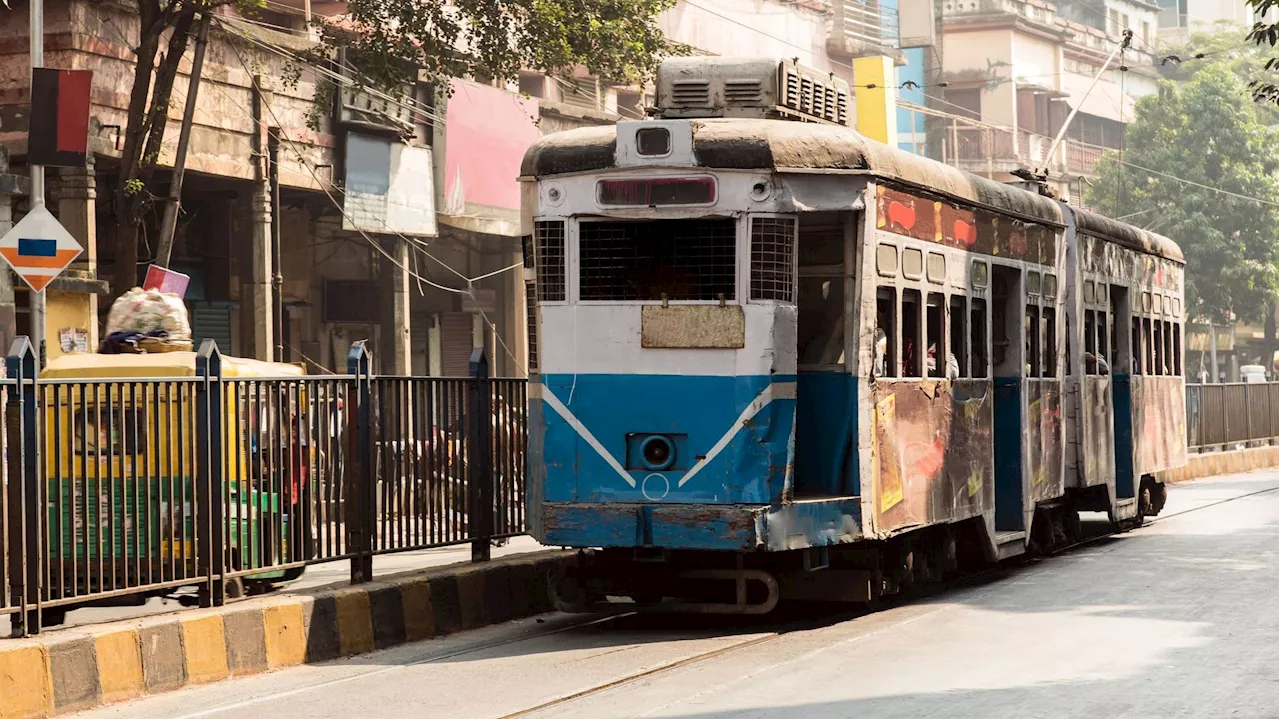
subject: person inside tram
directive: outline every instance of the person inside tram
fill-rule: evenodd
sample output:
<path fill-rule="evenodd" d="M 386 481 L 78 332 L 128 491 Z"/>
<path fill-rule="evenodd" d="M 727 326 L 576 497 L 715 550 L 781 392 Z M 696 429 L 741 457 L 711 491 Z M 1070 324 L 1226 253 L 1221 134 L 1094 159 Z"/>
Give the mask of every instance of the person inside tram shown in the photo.
<path fill-rule="evenodd" d="M 1084 355 L 1086 374 L 1109 375 L 1110 371 L 1109 365 L 1105 358 L 1099 355 L 1086 351 Z"/>
<path fill-rule="evenodd" d="M 948 352 L 946 372 L 946 378 L 953 381 L 959 377 L 958 361 L 953 353 Z M 936 346 L 930 343 L 927 356 L 927 368 L 930 374 L 936 369 Z"/>
<path fill-rule="evenodd" d="M 877 327 L 875 331 L 873 373 L 875 377 L 881 377 L 885 376 L 887 348 L 887 336 L 883 328 Z"/>

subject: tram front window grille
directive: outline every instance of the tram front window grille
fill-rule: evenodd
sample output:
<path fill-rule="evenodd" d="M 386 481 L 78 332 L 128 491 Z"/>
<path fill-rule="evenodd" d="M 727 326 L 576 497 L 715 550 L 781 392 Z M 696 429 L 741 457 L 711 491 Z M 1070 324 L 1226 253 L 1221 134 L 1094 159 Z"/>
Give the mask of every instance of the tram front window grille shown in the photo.
<path fill-rule="evenodd" d="M 639 222 L 584 222 L 579 225 L 580 301 L 646 301 L 666 299 L 676 301 L 735 300 L 735 222 L 731 220 L 670 220 Z"/>
<path fill-rule="evenodd" d="M 537 296 L 539 301 L 566 301 L 565 244 L 565 223 L 561 221 L 540 221 L 535 223 L 537 250 L 536 270 L 537 274 Z"/>
<path fill-rule="evenodd" d="M 751 289 L 750 298 L 754 300 L 776 300 L 788 302 L 793 301 L 794 280 L 796 221 L 791 218 L 756 217 L 751 220 Z"/>

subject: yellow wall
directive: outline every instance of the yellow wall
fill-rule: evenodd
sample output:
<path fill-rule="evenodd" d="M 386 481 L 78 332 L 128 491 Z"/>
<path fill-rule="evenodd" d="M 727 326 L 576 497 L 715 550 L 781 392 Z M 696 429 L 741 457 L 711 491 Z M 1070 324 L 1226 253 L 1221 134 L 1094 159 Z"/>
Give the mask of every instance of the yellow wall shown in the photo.
<path fill-rule="evenodd" d="M 863 136 L 897 147 L 897 130 L 896 83 L 894 63 L 890 57 L 877 56 L 854 59 L 854 75 L 856 110 L 856 128 Z"/>
<path fill-rule="evenodd" d="M 64 354 L 61 344 L 61 330 L 78 329 L 88 333 L 96 323 L 96 318 L 91 315 L 92 308 L 89 294 L 51 290 L 46 290 L 45 344 L 47 360 L 52 360 Z M 90 343 L 88 352 L 95 352 L 97 348 Z M 92 342 L 91 333 L 88 339 Z"/>

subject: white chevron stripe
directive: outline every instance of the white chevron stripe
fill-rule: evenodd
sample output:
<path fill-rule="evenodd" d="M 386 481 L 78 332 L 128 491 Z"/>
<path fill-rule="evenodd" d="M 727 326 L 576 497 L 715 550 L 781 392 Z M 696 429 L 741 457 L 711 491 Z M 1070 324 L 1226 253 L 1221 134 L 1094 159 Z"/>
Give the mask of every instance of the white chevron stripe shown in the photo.
<path fill-rule="evenodd" d="M 603 446 L 576 416 L 556 397 L 552 391 L 539 383 L 533 383 L 530 400 L 539 396 L 579 434 L 624 480 L 632 488 L 636 487 L 636 482 L 621 465 Z"/>
<path fill-rule="evenodd" d="M 677 483 L 677 487 L 682 487 L 719 454 L 732 440 L 747 422 L 775 399 L 794 399 L 796 395 L 796 382 L 791 382 L 770 383 L 743 411 L 733 424 L 707 454 L 692 467 L 688 471 Z"/>

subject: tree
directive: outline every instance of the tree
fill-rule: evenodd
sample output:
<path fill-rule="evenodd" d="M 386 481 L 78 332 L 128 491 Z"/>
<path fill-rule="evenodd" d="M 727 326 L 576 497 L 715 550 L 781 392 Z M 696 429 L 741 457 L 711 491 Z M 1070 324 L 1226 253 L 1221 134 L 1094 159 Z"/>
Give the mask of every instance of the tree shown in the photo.
<path fill-rule="evenodd" d="M 1133 215 L 1136 209 L 1148 218 L 1147 228 L 1170 237 L 1182 247 L 1187 262 L 1185 291 L 1189 315 L 1219 322 L 1260 318 L 1277 293 L 1277 183 L 1276 132 L 1258 120 L 1246 85 L 1224 64 L 1202 67 L 1184 86 L 1162 80 L 1158 92 L 1139 100 L 1134 121 L 1126 129 L 1124 164 L 1113 154 L 1106 155 L 1097 167 L 1100 176 L 1086 194 L 1086 202 L 1114 217 Z"/>
<path fill-rule="evenodd" d="M 664 55 L 682 49 L 669 43 L 655 23 L 657 14 L 675 5 L 675 0 L 461 0 L 450 4 L 436 0 L 352 0 L 341 23 L 317 20 L 324 43 L 314 54 L 322 56 L 340 48 L 347 50 L 347 60 L 384 89 L 394 88 L 419 75 L 432 82 L 447 78 L 479 75 L 499 80 L 516 80 L 521 69 L 561 72 L 582 66 L 595 77 L 619 82 L 638 82 L 649 78 Z"/>
<path fill-rule="evenodd" d="M 601 78 L 633 82 L 647 78 L 670 47 L 655 23 L 656 14 L 675 4 L 672 0 L 461 0 L 450 4 L 436 0 L 352 0 L 347 15 L 335 21 L 318 20 L 323 42 L 310 53 L 317 62 L 329 62 L 339 48 L 347 49 L 347 61 L 375 86 L 395 90 L 423 74 L 429 82 L 478 75 L 514 80 L 522 68 L 554 72 L 581 66 Z M 112 282 L 115 293 L 123 293 L 137 283 L 139 231 L 146 223 L 157 199 L 164 196 L 156 180 L 161 145 L 167 125 L 174 80 L 198 13 L 231 4 L 248 13 L 266 0 L 137 0 L 139 37 L 118 181 L 113 190 L 115 267 Z"/>
<path fill-rule="evenodd" d="M 1231 70 L 1256 93 L 1257 87 L 1273 82 L 1275 75 L 1275 51 L 1269 47 L 1249 42 L 1242 44 L 1240 38 L 1244 30 L 1239 24 L 1228 21 L 1219 21 L 1209 30 L 1197 30 L 1184 38 L 1170 42 L 1161 42 L 1159 51 L 1162 56 L 1161 68 L 1172 79 L 1186 81 L 1197 71 L 1211 65 L 1223 65 Z M 1277 113 L 1273 103 L 1260 102 L 1258 108 L 1264 118 L 1274 123 Z M 1260 101 L 1267 98 L 1255 96 Z"/>
<path fill-rule="evenodd" d="M 1273 105 L 1280 105 L 1280 85 L 1270 79 L 1280 67 L 1280 59 L 1273 55 L 1266 62 L 1266 69 L 1270 77 L 1257 79 L 1249 84 L 1249 90 L 1253 91 L 1254 100 L 1269 102 Z M 1280 22 L 1267 22 L 1257 19 L 1248 35 L 1248 39 L 1261 46 L 1275 47 L 1280 41 Z M 1245 0 L 1244 4 L 1252 8 L 1254 18 L 1265 18 L 1269 15 L 1273 15 L 1272 10 L 1280 7 L 1280 0 Z"/>
<path fill-rule="evenodd" d="M 137 0 L 139 44 L 134 50 L 136 58 L 117 181 L 111 194 L 114 218 L 113 237 L 115 260 L 111 285 L 116 296 L 125 292 L 137 284 L 139 231 L 157 199 L 164 196 L 155 186 L 161 146 L 168 123 L 173 86 L 181 60 L 189 43 L 197 13 L 237 2 L 250 6 L 252 0 Z"/>

